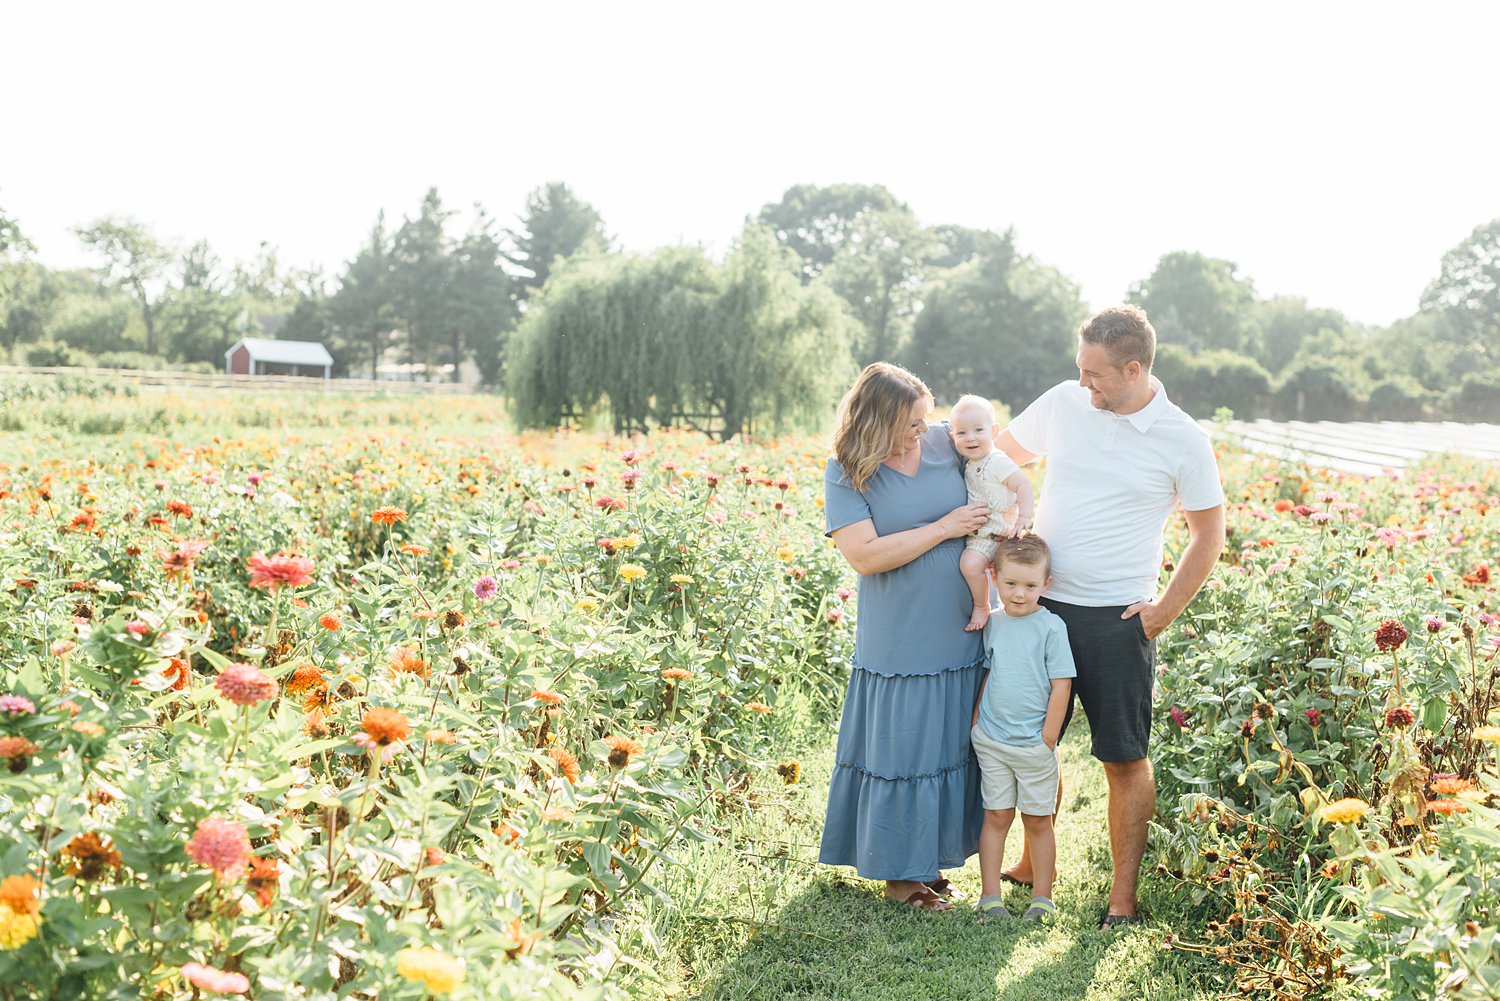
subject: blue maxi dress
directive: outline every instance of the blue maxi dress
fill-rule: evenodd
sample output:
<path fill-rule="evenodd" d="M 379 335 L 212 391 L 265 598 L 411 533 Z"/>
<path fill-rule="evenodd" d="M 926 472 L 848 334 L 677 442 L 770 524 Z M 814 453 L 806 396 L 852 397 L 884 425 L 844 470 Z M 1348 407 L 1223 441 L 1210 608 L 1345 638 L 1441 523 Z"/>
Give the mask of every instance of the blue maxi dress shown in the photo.
<path fill-rule="evenodd" d="M 973 602 L 958 565 L 964 539 L 946 540 L 902 567 L 859 578 L 855 651 L 836 747 L 836 759 L 819 856 L 822 863 L 853 866 L 865 879 L 933 881 L 939 869 L 960 866 L 977 851 L 983 816 L 978 768 L 970 742 L 970 721 L 983 671 L 982 632 L 965 632 Z M 943 425 L 934 425 L 921 437 L 922 459 L 916 475 L 909 477 L 883 464 L 860 493 L 845 482 L 842 465 L 830 458 L 825 473 L 825 514 L 828 533 L 869 518 L 880 536 L 931 524 L 968 500 L 959 458 Z"/>

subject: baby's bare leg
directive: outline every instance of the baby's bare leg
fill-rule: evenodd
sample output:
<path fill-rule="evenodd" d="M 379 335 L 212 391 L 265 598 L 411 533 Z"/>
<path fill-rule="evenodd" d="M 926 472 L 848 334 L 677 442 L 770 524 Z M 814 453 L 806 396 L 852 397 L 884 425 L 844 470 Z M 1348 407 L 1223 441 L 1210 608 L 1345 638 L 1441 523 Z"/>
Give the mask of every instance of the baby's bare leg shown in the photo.
<path fill-rule="evenodd" d="M 987 572 L 990 562 L 988 557 L 978 550 L 966 548 L 960 559 L 960 568 L 965 580 L 969 585 L 973 602 L 973 610 L 970 621 L 965 628 L 966 632 L 983 629 L 989 617 L 989 584 Z"/>

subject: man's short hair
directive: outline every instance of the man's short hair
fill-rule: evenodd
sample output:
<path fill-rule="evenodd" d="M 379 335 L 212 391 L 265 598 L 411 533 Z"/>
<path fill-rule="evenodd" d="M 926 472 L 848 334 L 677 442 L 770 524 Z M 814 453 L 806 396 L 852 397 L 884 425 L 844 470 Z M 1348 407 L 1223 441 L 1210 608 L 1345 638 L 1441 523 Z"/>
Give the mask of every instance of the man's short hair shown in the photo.
<path fill-rule="evenodd" d="M 1029 533 L 1019 537 L 998 539 L 993 565 L 999 570 L 1005 562 L 1013 562 L 1030 566 L 1042 566 L 1045 578 L 1051 576 L 1051 559 L 1050 548 L 1040 536 Z"/>
<path fill-rule="evenodd" d="M 1153 364 L 1156 345 L 1156 334 L 1143 309 L 1133 305 L 1124 305 L 1103 310 L 1084 322 L 1078 330 L 1079 340 L 1104 346 L 1113 364 L 1120 369 L 1133 360 L 1140 362 L 1143 369 L 1149 372 Z"/>

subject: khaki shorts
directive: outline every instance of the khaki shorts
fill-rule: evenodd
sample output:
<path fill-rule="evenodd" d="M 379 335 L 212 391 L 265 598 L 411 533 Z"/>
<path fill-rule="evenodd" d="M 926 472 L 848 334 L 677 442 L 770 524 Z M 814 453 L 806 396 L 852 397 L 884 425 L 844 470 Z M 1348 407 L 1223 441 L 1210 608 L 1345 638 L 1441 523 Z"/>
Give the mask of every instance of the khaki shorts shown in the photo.
<path fill-rule="evenodd" d="M 1010 745 L 993 740 L 976 724 L 971 731 L 971 741 L 980 767 L 983 805 L 986 811 L 1017 809 L 1023 814 L 1034 816 L 1050 816 L 1055 813 L 1060 775 L 1057 753 L 1040 741 L 1034 745 Z"/>

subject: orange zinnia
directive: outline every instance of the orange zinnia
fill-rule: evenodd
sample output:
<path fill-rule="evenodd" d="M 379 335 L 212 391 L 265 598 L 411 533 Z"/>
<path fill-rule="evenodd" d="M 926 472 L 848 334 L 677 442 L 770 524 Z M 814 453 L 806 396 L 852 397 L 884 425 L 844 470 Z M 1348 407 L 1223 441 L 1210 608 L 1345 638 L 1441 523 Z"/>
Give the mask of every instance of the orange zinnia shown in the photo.
<path fill-rule="evenodd" d="M 361 728 L 377 745 L 384 745 L 404 740 L 410 735 L 411 730 L 410 721 L 399 711 L 377 706 L 366 711 L 361 722 Z"/>
<path fill-rule="evenodd" d="M 409 673 L 422 678 L 428 677 L 431 671 L 430 664 L 421 658 L 417 651 L 410 648 L 401 647 L 397 650 L 389 667 L 390 672 L 394 675 Z"/>
<path fill-rule="evenodd" d="M 12 875 L 0 882 L 0 906 L 7 906 L 15 914 L 25 913 L 35 916 L 40 912 L 40 901 L 38 895 L 38 884 L 36 879 L 28 875 Z"/>
<path fill-rule="evenodd" d="M 319 624 L 324 628 L 330 631 L 336 631 L 341 628 L 342 623 L 338 616 L 330 612 L 322 615 L 318 620 Z"/>
<path fill-rule="evenodd" d="M 371 515 L 371 520 L 377 524 L 393 525 L 398 522 L 404 522 L 408 516 L 406 510 L 396 507 L 389 506 L 376 509 Z"/>
<path fill-rule="evenodd" d="M 554 747 L 549 749 L 548 754 L 555 763 L 559 774 L 563 776 L 571 783 L 576 783 L 580 774 L 580 769 L 575 756 L 570 752 L 562 748 Z"/>
<path fill-rule="evenodd" d="M 554 706 L 559 705 L 564 701 L 564 697 L 558 692 L 549 690 L 534 690 L 532 693 L 532 698 L 538 701 Z"/>

